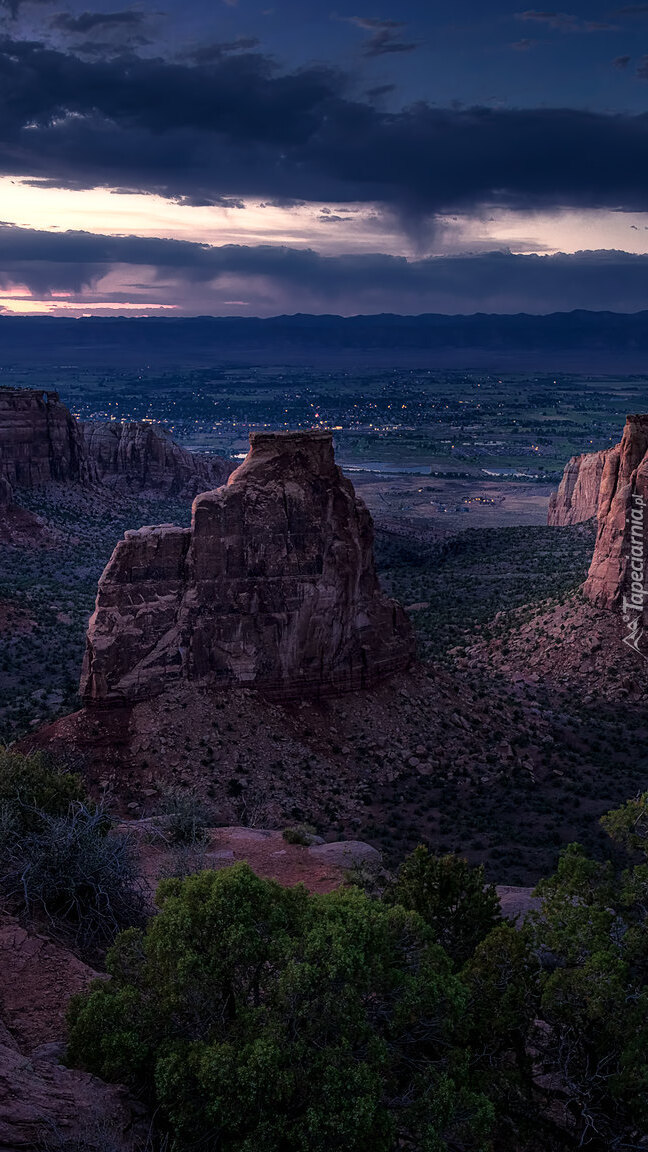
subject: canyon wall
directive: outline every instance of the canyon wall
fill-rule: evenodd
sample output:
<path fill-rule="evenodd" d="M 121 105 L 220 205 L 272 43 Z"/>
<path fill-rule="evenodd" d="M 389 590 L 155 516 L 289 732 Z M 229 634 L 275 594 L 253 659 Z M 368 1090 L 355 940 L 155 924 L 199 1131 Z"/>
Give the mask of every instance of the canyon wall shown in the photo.
<path fill-rule="evenodd" d="M 629 603 L 634 603 L 636 611 L 631 614 L 643 619 L 647 581 L 644 569 L 644 559 L 648 551 L 648 415 L 628 415 L 620 445 L 607 454 L 600 487 L 597 536 L 594 553 L 584 591 L 586 598 L 600 607 L 625 609 Z"/>
<path fill-rule="evenodd" d="M 119 492 L 148 491 L 192 497 L 203 491 L 217 487 L 223 483 L 234 468 L 234 463 L 220 456 L 192 453 L 176 444 L 164 430 L 144 422 L 88 422 L 81 424 L 87 455 L 102 483 Z"/>
<path fill-rule="evenodd" d="M 92 470 L 85 453 L 83 438 L 79 424 L 61 402 L 56 392 L 13 388 L 0 388 L 0 475 L 15 489 L 41 487 L 53 481 L 76 481 L 88 483 L 92 480 Z"/>
<path fill-rule="evenodd" d="M 549 502 L 548 525 L 559 526 L 571 525 L 586 521 L 597 515 L 600 488 L 606 461 L 611 453 L 618 452 L 618 447 L 593 453 L 574 456 L 567 463 L 557 492 L 553 493 Z"/>
<path fill-rule="evenodd" d="M 57 393 L 49 391 L 0 387 L 0 480 L 10 486 L 0 496 L 0 502 L 7 503 L 9 490 L 41 488 L 52 482 L 76 482 L 86 487 L 103 486 L 119 493 L 148 492 L 189 497 L 221 485 L 236 465 L 224 457 L 192 453 L 176 444 L 164 430 L 145 422 L 79 422 L 60 401 Z"/>
<path fill-rule="evenodd" d="M 119 704 L 149 697 L 182 680 L 203 686 L 253 686 L 279 698 L 362 688 L 407 665 L 414 654 L 413 631 L 401 606 L 381 593 L 373 560 L 373 526 L 367 509 L 334 462 L 331 432 L 303 433 L 252 433 L 250 454 L 223 487 L 198 495 L 193 505 L 191 530 L 165 525 L 128 532 L 119 542 L 99 583 L 96 608 L 90 624 L 80 691 L 87 705 Z"/>
<path fill-rule="evenodd" d="M 559 489 L 550 500 L 548 523 L 556 525 L 577 524 L 597 513 L 597 534 L 593 556 L 583 590 L 585 597 L 595 606 L 621 611 L 630 630 L 630 643 L 648 621 L 648 612 L 645 607 L 648 583 L 644 560 L 648 547 L 648 414 L 628 415 L 620 444 L 606 450 L 574 457 L 567 463 Z"/>

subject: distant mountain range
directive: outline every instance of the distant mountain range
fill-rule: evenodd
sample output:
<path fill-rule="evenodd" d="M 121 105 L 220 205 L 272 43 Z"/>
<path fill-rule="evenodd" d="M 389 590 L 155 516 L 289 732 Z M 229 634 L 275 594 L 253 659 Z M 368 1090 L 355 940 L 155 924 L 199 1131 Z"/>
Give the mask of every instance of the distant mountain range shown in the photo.
<path fill-rule="evenodd" d="M 580 310 L 567 313 L 501 315 L 497 314 L 405 316 L 390 314 L 347 317 L 303 314 L 265 318 L 196 317 L 88 317 L 79 319 L 25 316 L 0 316 L 0 365 L 66 365 L 116 367 L 202 366 L 223 363 L 331 365 L 358 364 L 509 371 L 546 370 L 648 372 L 648 311 L 629 314 Z"/>

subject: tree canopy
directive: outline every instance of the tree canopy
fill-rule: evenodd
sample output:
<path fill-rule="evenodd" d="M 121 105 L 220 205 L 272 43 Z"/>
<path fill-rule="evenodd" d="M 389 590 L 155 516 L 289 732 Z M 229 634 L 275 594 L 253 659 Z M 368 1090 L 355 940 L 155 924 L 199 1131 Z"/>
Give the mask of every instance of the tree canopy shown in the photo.
<path fill-rule="evenodd" d="M 161 1108 L 174 1135 L 186 1145 L 201 1138 L 210 1147 L 247 1152 L 391 1150 L 399 1145 L 434 1152 L 451 1148 L 486 1149 L 493 1110 L 483 1093 L 470 1087 L 469 1052 L 463 1042 L 468 993 L 430 929 L 416 913 L 371 899 L 355 888 L 311 896 L 300 885 L 290 890 L 256 876 L 246 864 L 237 864 L 225 870 L 162 883 L 159 890 L 160 914 L 151 920 L 145 933 L 130 931 L 121 935 L 109 956 L 110 982 L 102 981 L 74 1003 L 71 1015 L 70 1058 L 106 1078 L 126 1081 Z"/>

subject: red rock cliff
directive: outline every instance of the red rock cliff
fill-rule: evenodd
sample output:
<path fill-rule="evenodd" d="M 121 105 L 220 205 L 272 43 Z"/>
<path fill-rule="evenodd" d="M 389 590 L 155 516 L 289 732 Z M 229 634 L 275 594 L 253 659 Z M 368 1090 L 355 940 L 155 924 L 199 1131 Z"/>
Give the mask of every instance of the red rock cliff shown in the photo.
<path fill-rule="evenodd" d="M 618 452 L 618 447 L 589 454 L 574 456 L 567 463 L 558 489 L 550 498 L 547 524 L 557 526 L 562 526 L 580 523 L 590 519 L 597 514 L 599 495 L 602 477 L 606 461 L 610 453 Z"/>
<path fill-rule="evenodd" d="M 648 576 L 644 570 L 644 558 L 648 559 L 648 415 L 629 415 L 620 445 L 607 454 L 601 482 L 598 513 L 598 530 L 595 549 L 584 591 L 590 602 L 602 607 L 623 608 L 625 600 L 636 596 L 641 617 L 645 618 L 643 589 L 648 590 Z"/>
<path fill-rule="evenodd" d="M 198 493 L 221 485 L 236 465 L 222 457 L 192 453 L 176 444 L 166 432 L 147 423 L 89 422 L 81 425 L 87 453 L 101 481 L 115 490 L 126 492 L 151 490 L 171 495 L 194 496 Z"/>
<path fill-rule="evenodd" d="M 147 491 L 189 497 L 222 484 L 235 465 L 223 457 L 192 453 L 176 444 L 166 432 L 146 423 L 79 423 L 59 400 L 57 393 L 30 389 L 0 387 L 0 480 L 6 481 L 14 490 L 40 488 L 52 482 L 76 482 L 88 486 L 100 484 L 122 493 Z"/>
<path fill-rule="evenodd" d="M 129 532 L 117 546 L 99 584 L 96 609 L 89 626 L 81 692 L 87 704 L 108 704 L 147 698 L 182 680 L 213 686 L 247 685 L 280 697 L 361 688 L 408 664 L 413 654 L 413 633 L 401 606 L 381 593 L 374 568 L 372 523 L 368 511 L 334 461 L 330 432 L 251 434 L 251 451 L 224 487 L 199 495 L 193 503 L 192 528 L 186 530 L 166 525 Z"/>
<path fill-rule="evenodd" d="M 60 401 L 56 392 L 11 388 L 0 388 L 0 476 L 15 488 L 38 488 L 52 481 L 89 481 L 91 477 L 79 424 Z"/>

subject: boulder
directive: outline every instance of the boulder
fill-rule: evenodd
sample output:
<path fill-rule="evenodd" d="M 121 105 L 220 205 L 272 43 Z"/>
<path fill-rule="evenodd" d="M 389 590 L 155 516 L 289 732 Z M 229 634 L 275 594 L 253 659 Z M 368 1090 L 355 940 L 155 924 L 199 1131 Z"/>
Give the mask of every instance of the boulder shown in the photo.
<path fill-rule="evenodd" d="M 105 1152 L 106 1147 L 127 1152 L 135 1147 L 132 1113 L 125 1089 L 107 1084 L 84 1072 L 68 1070 L 47 1053 L 25 1056 L 15 1045 L 4 1043 L 0 1037 L 0 1152 L 37 1152 L 45 1148 L 69 1148 L 82 1149 L 86 1152 Z"/>
<path fill-rule="evenodd" d="M 96 608 L 89 625 L 80 690 L 87 706 L 114 705 L 147 699 L 182 681 L 205 687 L 247 686 L 280 698 L 361 689 L 408 665 L 415 649 L 412 629 L 402 608 L 381 592 L 373 559 L 373 525 L 368 511 L 334 461 L 331 432 L 303 433 L 251 433 L 250 453 L 224 486 L 196 497 L 193 504 L 191 530 L 165 525 L 127 532 L 116 548 L 99 582 Z"/>
<path fill-rule="evenodd" d="M 370 845 L 361 841 L 340 841 L 329 843 L 310 845 L 307 850 L 310 856 L 321 862 L 341 868 L 351 868 L 358 865 L 365 865 L 377 870 L 381 865 L 382 860 L 381 853 Z"/>

